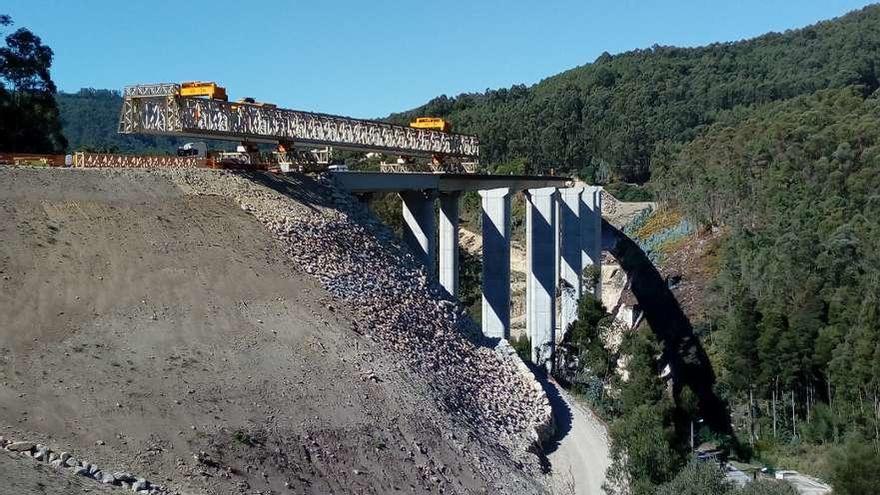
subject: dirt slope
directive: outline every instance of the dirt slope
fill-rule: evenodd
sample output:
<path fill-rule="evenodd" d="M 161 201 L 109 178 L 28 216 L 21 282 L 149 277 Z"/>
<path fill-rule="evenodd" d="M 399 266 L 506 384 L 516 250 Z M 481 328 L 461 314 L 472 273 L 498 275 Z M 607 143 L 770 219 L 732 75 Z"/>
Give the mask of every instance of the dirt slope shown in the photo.
<path fill-rule="evenodd" d="M 75 495 L 82 495 L 86 493 L 108 494 L 121 493 L 121 489 L 114 489 L 106 485 L 96 485 L 94 481 L 71 473 L 56 471 L 46 464 L 26 459 L 8 452 L 0 450 L 0 493 L 6 494 Z"/>
<path fill-rule="evenodd" d="M 187 493 L 254 493 L 271 489 L 276 493 L 502 492 L 539 493 L 534 463 L 509 447 L 527 430 L 529 418 L 511 423 L 508 441 L 475 432 L 475 425 L 495 407 L 504 418 L 506 405 L 481 396 L 458 402 L 449 400 L 453 392 L 431 384 L 445 381 L 467 391 L 455 367 L 430 373 L 390 347 L 364 335 L 363 315 L 322 288 L 256 218 L 227 196 L 184 191 L 170 172 L 54 170 L 0 168 L 0 435 L 42 442 L 57 450 L 70 450 L 107 469 L 125 469 Z M 468 359 L 492 360 L 462 337 L 443 335 Z M 471 366 L 476 376 L 494 384 L 492 370 Z M 322 214 L 300 197 L 297 204 L 305 214 Z M 198 172 L 199 181 L 227 180 L 212 172 Z M 291 201 L 262 186 L 254 186 L 279 201 Z M 322 190 L 303 182 L 302 187 L 320 196 Z M 0 463 L 0 480 L 9 465 Z"/>

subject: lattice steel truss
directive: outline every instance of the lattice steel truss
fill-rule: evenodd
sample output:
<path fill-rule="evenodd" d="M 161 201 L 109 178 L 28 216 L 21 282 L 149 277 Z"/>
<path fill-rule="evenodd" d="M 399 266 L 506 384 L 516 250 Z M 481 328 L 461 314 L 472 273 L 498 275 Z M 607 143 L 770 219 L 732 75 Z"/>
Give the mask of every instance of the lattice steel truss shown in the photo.
<path fill-rule="evenodd" d="M 136 133 L 193 136 L 210 139 L 247 140 L 266 142 L 292 142 L 297 145 L 328 146 L 343 149 L 386 152 L 414 156 L 442 155 L 475 159 L 479 156 L 479 140 L 473 136 L 432 131 L 374 121 L 255 105 L 179 96 L 179 84 L 168 83 L 125 87 L 123 105 L 120 115 L 119 132 L 126 134 Z"/>
<path fill-rule="evenodd" d="M 145 156 L 76 152 L 73 157 L 73 167 L 102 168 L 131 167 L 129 168 L 189 168 L 206 167 L 206 162 L 205 158 L 169 156 Z"/>

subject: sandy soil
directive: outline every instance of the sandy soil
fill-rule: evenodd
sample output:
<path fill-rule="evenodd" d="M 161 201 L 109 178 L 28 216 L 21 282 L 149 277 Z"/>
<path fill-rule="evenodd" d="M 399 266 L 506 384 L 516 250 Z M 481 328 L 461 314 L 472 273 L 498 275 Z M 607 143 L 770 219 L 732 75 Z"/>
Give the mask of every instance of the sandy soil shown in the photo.
<path fill-rule="evenodd" d="M 657 202 L 621 202 L 605 191 L 603 197 L 602 213 L 605 220 L 616 227 L 621 228 L 646 209 L 656 210 Z"/>
<path fill-rule="evenodd" d="M 56 450 L 70 450 L 107 469 L 125 469 L 188 493 L 354 493 L 431 492 L 462 493 L 535 493 L 542 489 L 528 469 L 482 441 L 438 407 L 425 389 L 426 376 L 416 376 L 373 342 L 352 331 L 351 314 L 337 305 L 315 281 L 289 264 L 276 243 L 253 217 L 223 197 L 185 195 L 161 174 L 139 171 L 0 169 L 0 435 L 44 443 Z M 12 476 L 10 463 L 0 461 L 0 480 Z"/>

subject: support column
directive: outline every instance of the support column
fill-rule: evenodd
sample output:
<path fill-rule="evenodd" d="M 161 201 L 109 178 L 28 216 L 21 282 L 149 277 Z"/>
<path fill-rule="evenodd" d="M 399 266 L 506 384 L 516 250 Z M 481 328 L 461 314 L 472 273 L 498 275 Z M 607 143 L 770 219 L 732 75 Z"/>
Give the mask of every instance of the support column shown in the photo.
<path fill-rule="evenodd" d="M 459 200 L 462 193 L 458 191 L 441 194 L 439 198 L 439 240 L 440 244 L 439 253 L 439 282 L 453 298 L 458 296 L 459 268 Z"/>
<path fill-rule="evenodd" d="M 558 255 L 556 248 L 556 232 L 557 228 L 556 209 L 557 190 L 551 186 L 546 188 L 529 189 L 526 194 L 526 228 L 528 273 L 527 284 L 527 330 L 531 340 L 532 362 L 539 366 L 543 366 L 549 371 L 552 367 L 552 360 L 555 344 L 555 332 L 556 266 Z"/>
<path fill-rule="evenodd" d="M 602 188 L 595 186 L 586 186 L 582 196 L 582 211 L 584 215 L 581 223 L 582 227 L 582 273 L 591 267 L 596 267 L 591 270 L 596 277 L 596 284 L 588 287 L 586 280 L 583 290 L 591 293 L 601 301 L 601 246 L 602 238 L 601 227 L 602 223 L 601 208 L 601 196 Z"/>
<path fill-rule="evenodd" d="M 433 191 L 406 191 L 399 193 L 402 200 L 403 206 L 404 230 L 403 239 L 415 253 L 418 258 L 424 263 L 430 276 L 434 276 L 436 272 L 436 246 L 437 238 L 434 207 L 434 200 L 437 194 Z"/>
<path fill-rule="evenodd" d="M 482 198 L 482 234 L 483 238 L 482 269 L 482 332 L 487 337 L 510 339 L 510 239 L 511 235 L 510 206 L 510 189 L 504 188 L 478 191 Z"/>
<path fill-rule="evenodd" d="M 582 195 L 585 189 L 581 186 L 559 189 L 558 211 L 559 231 L 559 275 L 561 295 L 560 324 L 560 335 L 564 335 L 570 324 L 577 319 L 577 308 L 582 292 L 582 242 L 581 238 L 582 230 Z"/>

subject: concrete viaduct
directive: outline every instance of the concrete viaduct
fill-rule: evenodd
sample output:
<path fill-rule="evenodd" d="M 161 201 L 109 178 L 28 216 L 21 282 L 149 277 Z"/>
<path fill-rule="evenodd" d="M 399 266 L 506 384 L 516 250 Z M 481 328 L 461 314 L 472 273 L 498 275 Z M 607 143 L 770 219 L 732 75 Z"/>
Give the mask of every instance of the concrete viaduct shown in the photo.
<path fill-rule="evenodd" d="M 524 192 L 526 204 L 527 270 L 526 329 L 532 344 L 532 362 L 550 369 L 558 328 L 565 329 L 577 316 L 577 301 L 585 290 L 599 295 L 601 287 L 585 287 L 584 270 L 591 266 L 599 267 L 601 262 L 601 188 L 574 183 L 570 179 L 550 176 L 523 176 L 416 173 L 336 172 L 333 177 L 338 185 L 354 194 L 397 193 L 401 199 L 405 223 L 404 240 L 424 263 L 428 270 L 452 296 L 458 296 L 459 248 L 459 200 L 464 191 L 478 191 L 482 200 L 482 331 L 486 337 L 510 339 L 511 280 L 510 275 L 511 197 L 517 192 Z"/>

